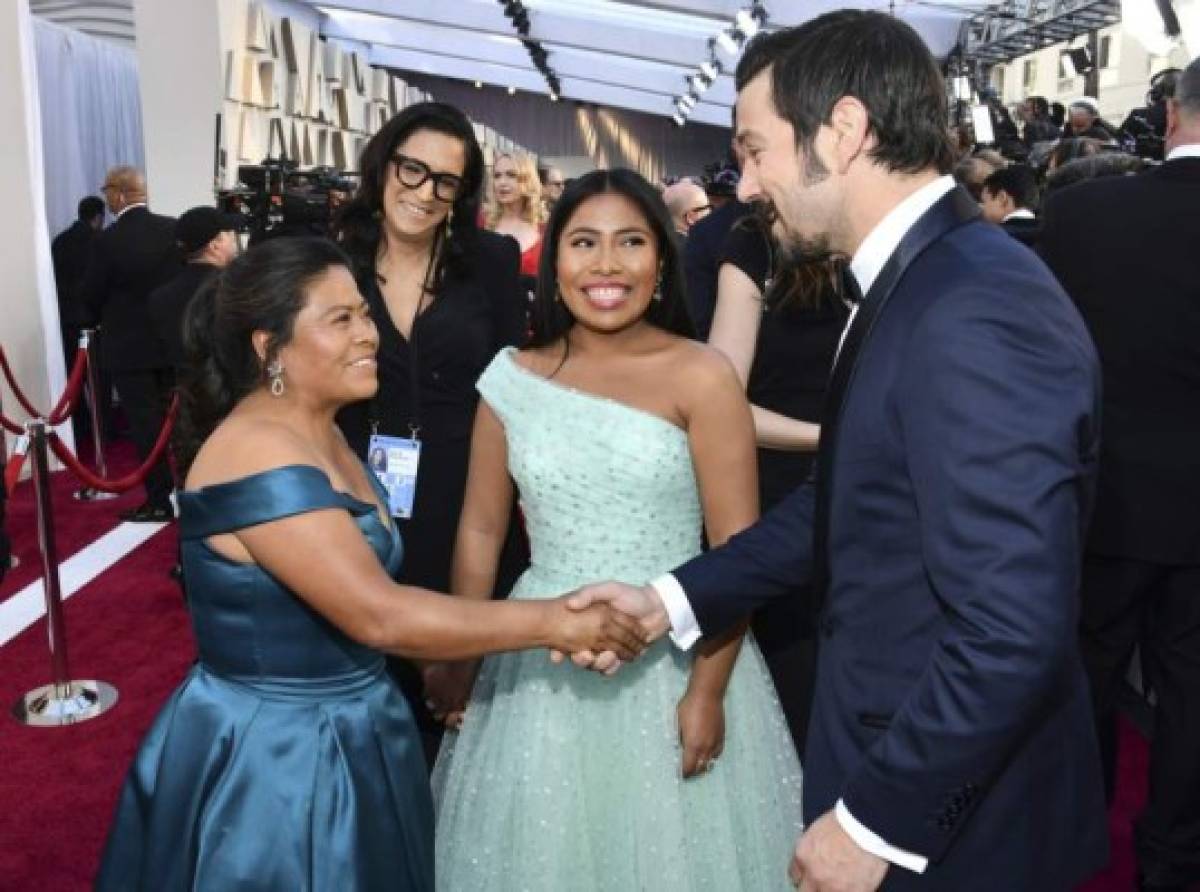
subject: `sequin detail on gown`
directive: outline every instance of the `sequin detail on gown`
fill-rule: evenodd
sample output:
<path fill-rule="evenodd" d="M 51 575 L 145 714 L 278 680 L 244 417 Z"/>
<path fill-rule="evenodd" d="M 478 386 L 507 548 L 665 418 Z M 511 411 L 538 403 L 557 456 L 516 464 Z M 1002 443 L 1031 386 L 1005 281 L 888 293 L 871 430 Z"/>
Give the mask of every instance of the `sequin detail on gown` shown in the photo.
<path fill-rule="evenodd" d="M 660 892 L 789 890 L 787 867 L 801 824 L 801 773 L 765 664 L 752 640 L 746 639 L 725 697 L 726 735 L 725 750 L 710 774 L 683 781 L 675 709 L 686 688 L 692 658 L 662 640 L 612 679 L 551 663 L 545 652 L 533 651 L 485 659 L 460 733 L 447 735 L 434 772 L 437 886 L 446 892 L 653 890 Z M 502 352 L 478 381 L 481 394 L 505 426 L 510 471 L 518 485 L 532 552 L 531 565 L 511 597 L 548 597 L 603 578 L 641 584 L 699 553 L 702 512 L 685 432 L 658 416 L 546 380 L 518 365 L 511 350 Z"/>

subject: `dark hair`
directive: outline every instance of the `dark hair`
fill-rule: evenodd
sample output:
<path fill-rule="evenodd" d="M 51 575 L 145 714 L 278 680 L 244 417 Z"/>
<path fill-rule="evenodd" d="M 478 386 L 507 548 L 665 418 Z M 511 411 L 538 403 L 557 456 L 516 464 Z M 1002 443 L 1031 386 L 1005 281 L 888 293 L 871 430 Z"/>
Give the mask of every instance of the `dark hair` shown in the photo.
<path fill-rule="evenodd" d="M 1143 159 L 1121 152 L 1111 151 L 1078 158 L 1061 165 L 1047 175 L 1044 190 L 1046 194 L 1071 185 L 1093 179 L 1111 176 L 1117 176 L 1138 173 L 1146 167 L 1146 163 Z"/>
<path fill-rule="evenodd" d="M 845 96 L 856 97 L 867 108 L 870 130 L 878 141 L 870 156 L 893 172 L 916 173 L 932 167 L 945 174 L 954 162 L 948 132 L 945 83 L 931 54 L 919 35 L 909 25 L 884 13 L 844 9 L 819 16 L 799 26 L 761 35 L 749 43 L 735 73 L 738 91 L 766 68 L 771 68 L 772 101 L 776 112 L 793 126 L 798 146 L 810 151 L 820 125 L 829 122 L 834 105 Z"/>
<path fill-rule="evenodd" d="M 1200 115 L 1200 55 L 1179 74 L 1175 82 L 1173 98 L 1184 113 L 1190 115 Z"/>
<path fill-rule="evenodd" d="M 1035 172 L 1030 167 L 1021 164 L 1013 164 L 1003 168 L 996 170 L 983 181 L 982 190 L 994 194 L 1001 192 L 1007 193 L 1018 208 L 1036 210 L 1039 203 L 1039 194 Z"/>
<path fill-rule="evenodd" d="M 437 237 L 444 240 L 431 281 L 439 284 L 447 273 L 457 274 L 461 270 L 477 230 L 480 191 L 484 175 L 484 160 L 471 123 L 459 109 L 445 103 L 423 102 L 409 106 L 389 120 L 368 142 L 364 148 L 359 163 L 361 178 L 355 193 L 340 209 L 331 226 L 331 234 L 351 257 L 360 286 L 374 275 L 376 258 L 383 235 L 382 220 L 383 195 L 392 157 L 398 146 L 415 133 L 422 130 L 434 131 L 458 139 L 464 145 L 465 161 L 461 190 L 452 206 L 453 220 L 450 237 L 445 239 L 446 228 L 442 229 Z"/>
<path fill-rule="evenodd" d="M 1059 140 L 1051 153 L 1049 161 L 1052 166 L 1056 168 L 1068 162 L 1098 154 L 1103 149 L 1103 143 L 1099 140 L 1088 137 L 1073 137 Z"/>
<path fill-rule="evenodd" d="M 89 223 L 105 213 L 105 204 L 103 200 L 96 196 L 87 196 L 80 201 L 77 208 L 77 216 L 79 220 Z"/>
<path fill-rule="evenodd" d="M 685 337 L 695 337 L 695 331 L 685 302 L 685 283 L 680 252 L 669 213 L 658 191 L 638 173 L 626 168 L 593 171 L 571 182 L 554 208 L 544 233 L 537 288 L 532 313 L 532 335 L 529 341 L 530 346 L 543 346 L 554 343 L 567 333 L 575 321 L 564 302 L 558 299 L 557 261 L 560 237 L 579 206 L 588 199 L 600 194 L 615 193 L 630 199 L 642 212 L 655 238 L 662 274 L 659 299 L 652 300 L 644 319 L 660 328 Z"/>
<path fill-rule="evenodd" d="M 982 197 L 982 187 L 984 182 L 991 173 L 999 169 L 993 160 L 975 155 L 963 158 L 953 166 L 952 173 L 955 180 L 969 192 L 976 201 L 980 201 Z"/>
<path fill-rule="evenodd" d="M 1065 106 L 1059 102 L 1052 102 L 1049 107 L 1049 115 L 1051 120 L 1056 126 L 1061 127 L 1064 125 L 1066 114 Z"/>
<path fill-rule="evenodd" d="M 186 362 L 180 389 L 181 410 L 177 438 L 177 459 L 185 476 L 200 446 L 237 403 L 265 381 L 267 367 L 278 350 L 291 340 L 295 318 L 307 301 L 306 290 L 311 282 L 332 267 L 351 268 L 351 261 L 343 251 L 326 238 L 298 237 L 268 240 L 241 254 L 200 290 L 187 307 L 183 333 Z M 253 346 L 252 334 L 263 330 L 270 335 L 266 359 L 260 359 Z"/>
<path fill-rule="evenodd" d="M 1047 118 L 1050 112 L 1050 107 L 1046 98 L 1041 96 L 1033 96 L 1028 99 L 1035 114 L 1039 118 Z"/>

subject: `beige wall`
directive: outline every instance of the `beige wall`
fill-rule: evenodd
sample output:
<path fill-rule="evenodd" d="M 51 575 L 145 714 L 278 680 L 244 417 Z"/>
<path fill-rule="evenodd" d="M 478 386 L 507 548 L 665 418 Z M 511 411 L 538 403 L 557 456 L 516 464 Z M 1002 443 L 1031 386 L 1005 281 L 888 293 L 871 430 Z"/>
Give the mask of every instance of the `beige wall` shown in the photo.
<path fill-rule="evenodd" d="M 48 412 L 66 384 L 61 350 L 57 306 L 44 202 L 40 115 L 37 97 L 35 53 L 27 0 L 11 0 L 0 4 L 0 120 L 5 121 L 6 135 L 0 142 L 0 193 L 5 196 L 4 214 L 0 215 L 0 282 L 0 340 L 24 392 L 37 407 Z M 6 386 L 1 388 L 4 413 L 15 421 L 26 418 Z M 70 424 L 60 428 L 60 435 L 71 444 Z"/>
<path fill-rule="evenodd" d="M 1119 23 L 1098 31 L 1099 40 L 1109 39 L 1108 65 L 1100 70 L 1098 99 L 1102 115 L 1113 124 L 1121 124 L 1130 109 L 1143 106 L 1151 75 L 1167 67 L 1184 67 L 1187 63 L 1186 52 L 1177 49 L 1170 56 L 1152 56 Z M 1031 95 L 1042 95 L 1052 102 L 1058 101 L 1065 105 L 1084 93 L 1084 77 L 1059 78 L 1059 59 L 1064 49 L 1087 46 L 1086 35 L 1072 41 L 1056 44 L 992 69 L 991 82 L 993 86 L 1003 86 L 1003 101 L 1011 106 Z M 1025 83 L 1026 62 L 1032 62 L 1033 81 Z"/>

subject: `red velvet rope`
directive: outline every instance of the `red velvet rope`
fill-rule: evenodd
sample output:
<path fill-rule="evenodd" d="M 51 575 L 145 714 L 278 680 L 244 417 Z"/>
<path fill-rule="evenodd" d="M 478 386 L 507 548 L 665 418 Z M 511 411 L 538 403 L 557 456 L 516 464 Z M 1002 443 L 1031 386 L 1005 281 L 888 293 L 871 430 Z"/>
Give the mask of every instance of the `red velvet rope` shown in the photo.
<path fill-rule="evenodd" d="M 87 350 L 81 346 L 77 351 L 72 369 L 63 394 L 49 415 L 45 415 L 36 409 L 18 386 L 2 346 L 0 346 L 0 367 L 9 386 L 18 401 L 28 414 L 36 418 L 45 418 L 49 426 L 56 426 L 64 422 L 74 411 L 81 391 L 87 365 Z M 0 424 L 12 433 L 24 433 L 24 428 L 0 414 Z"/>
<path fill-rule="evenodd" d="M 72 369 L 62 396 L 48 417 L 46 422 L 50 426 L 56 426 L 67 420 L 75 410 L 82 388 L 83 381 L 87 370 L 88 354 L 86 348 L 80 347 L 77 352 Z"/>
<path fill-rule="evenodd" d="M 150 470 L 162 457 L 170 438 L 178 412 L 179 399 L 177 394 L 171 402 L 164 425 L 150 454 L 139 468 L 124 477 L 114 480 L 107 480 L 96 475 L 80 463 L 55 433 L 51 432 L 48 438 L 50 446 L 56 457 L 86 485 L 92 488 L 106 492 L 117 493 L 126 491 L 140 485 L 145 479 Z"/>
<path fill-rule="evenodd" d="M 16 381 L 2 346 L 0 346 L 0 367 L 9 386 L 17 400 L 27 413 L 34 417 L 45 417 L 31 403 L 20 388 Z"/>

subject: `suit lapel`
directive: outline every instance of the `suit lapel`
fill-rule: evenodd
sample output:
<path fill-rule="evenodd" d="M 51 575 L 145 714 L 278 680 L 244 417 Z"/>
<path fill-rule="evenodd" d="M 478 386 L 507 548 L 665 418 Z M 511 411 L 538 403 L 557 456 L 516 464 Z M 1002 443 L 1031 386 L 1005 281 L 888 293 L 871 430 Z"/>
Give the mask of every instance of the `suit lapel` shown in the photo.
<path fill-rule="evenodd" d="M 829 585 L 828 537 L 833 477 L 833 461 L 836 450 L 840 417 L 861 350 L 869 338 L 876 321 L 912 263 L 931 245 L 955 228 L 980 216 L 979 206 L 962 187 L 956 187 L 936 202 L 907 232 L 878 275 L 862 301 L 846 336 L 833 368 L 822 411 L 820 443 L 816 464 L 816 481 L 812 583 L 818 607 L 823 604 Z"/>

